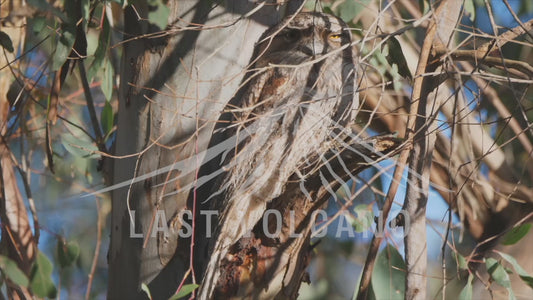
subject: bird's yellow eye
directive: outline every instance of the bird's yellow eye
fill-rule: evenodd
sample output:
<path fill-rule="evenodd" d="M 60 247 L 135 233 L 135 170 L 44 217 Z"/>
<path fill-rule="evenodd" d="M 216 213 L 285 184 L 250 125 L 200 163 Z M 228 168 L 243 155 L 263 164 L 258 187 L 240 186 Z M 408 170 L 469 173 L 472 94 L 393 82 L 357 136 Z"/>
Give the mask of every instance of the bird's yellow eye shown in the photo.
<path fill-rule="evenodd" d="M 338 42 L 341 40 L 341 34 L 330 34 L 329 37 L 329 39 L 333 41 Z"/>

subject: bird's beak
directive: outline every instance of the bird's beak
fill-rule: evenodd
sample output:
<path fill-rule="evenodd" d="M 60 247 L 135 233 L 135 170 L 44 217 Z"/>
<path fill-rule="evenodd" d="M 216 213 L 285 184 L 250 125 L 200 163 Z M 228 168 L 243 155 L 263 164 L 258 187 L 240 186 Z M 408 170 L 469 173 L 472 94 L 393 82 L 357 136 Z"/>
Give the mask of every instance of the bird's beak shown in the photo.
<path fill-rule="evenodd" d="M 301 41 L 302 42 L 298 49 L 304 53 L 310 56 L 315 56 L 324 54 L 325 50 L 325 46 L 322 40 L 318 39 L 315 37 L 308 37 L 310 38 L 306 38 Z"/>

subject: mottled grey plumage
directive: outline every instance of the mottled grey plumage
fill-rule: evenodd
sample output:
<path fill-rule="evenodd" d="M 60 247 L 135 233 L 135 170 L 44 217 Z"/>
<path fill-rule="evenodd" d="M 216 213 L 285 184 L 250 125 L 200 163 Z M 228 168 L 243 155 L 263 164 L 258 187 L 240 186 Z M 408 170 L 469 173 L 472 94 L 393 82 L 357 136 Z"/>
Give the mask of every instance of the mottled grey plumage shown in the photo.
<path fill-rule="evenodd" d="M 219 265 L 226 255 L 230 246 L 236 242 L 261 219 L 267 204 L 282 193 L 291 175 L 296 174 L 303 181 L 306 176 L 304 169 L 309 171 L 321 163 L 317 158 L 326 153 L 333 145 L 335 135 L 340 133 L 345 125 L 354 118 L 358 105 L 358 100 L 355 90 L 355 70 L 351 43 L 351 35 L 345 23 L 337 17 L 321 13 L 302 13 L 289 17 L 276 26 L 268 30 L 256 46 L 252 67 L 241 91 L 226 108 L 226 113 L 231 115 L 231 123 L 221 133 L 225 138 L 236 137 L 229 150 L 222 159 L 225 170 L 210 198 L 213 207 L 220 211 L 218 226 L 210 250 L 211 254 L 199 298 L 210 298 L 219 276 Z M 318 161 L 310 161 L 311 156 Z M 235 224 L 243 225 L 235 228 Z"/>

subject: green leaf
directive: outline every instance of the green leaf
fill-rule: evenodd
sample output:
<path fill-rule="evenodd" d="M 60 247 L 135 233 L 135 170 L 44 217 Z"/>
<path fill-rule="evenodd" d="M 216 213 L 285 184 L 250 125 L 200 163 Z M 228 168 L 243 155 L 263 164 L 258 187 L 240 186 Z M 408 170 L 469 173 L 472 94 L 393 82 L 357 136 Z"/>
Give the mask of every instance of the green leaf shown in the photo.
<path fill-rule="evenodd" d="M 107 18 L 103 18 L 103 22 L 102 29 L 99 36 L 98 46 L 97 47 L 94 54 L 94 59 L 90 66 L 88 70 L 88 80 L 91 81 L 100 69 L 105 59 L 108 52 L 108 47 L 110 40 L 110 27 L 109 22 Z"/>
<path fill-rule="evenodd" d="M 1 46 L 9 52 L 11 53 L 14 52 L 14 49 L 12 41 L 8 34 L 2 31 L 0 31 L 0 46 Z"/>
<path fill-rule="evenodd" d="M 167 5 L 160 0 L 153 0 L 149 1 L 149 3 L 152 8 L 148 13 L 148 18 L 149 22 L 157 26 L 161 29 L 165 29 L 167 27 L 168 23 L 168 19 L 170 11 Z"/>
<path fill-rule="evenodd" d="M 36 259 L 32 268 L 30 279 L 30 289 L 37 297 L 41 297 L 56 298 L 57 290 L 51 278 L 53 266 L 49 259 L 41 252 L 39 250 Z"/>
<path fill-rule="evenodd" d="M 57 246 L 57 250 L 58 260 L 61 267 L 64 268 L 70 266 L 75 262 L 78 257 L 80 252 L 80 248 L 78 244 L 75 242 L 66 242 L 59 240 L 58 239 Z"/>
<path fill-rule="evenodd" d="M 359 1 L 352 0 L 348 0 L 343 2 L 338 6 L 337 10 L 340 17 L 342 19 L 347 22 L 351 21 L 361 13 L 370 2 L 372 0 L 357 0 Z"/>
<path fill-rule="evenodd" d="M 114 76 L 113 68 L 110 62 L 106 59 L 104 63 L 104 72 L 102 78 L 101 89 L 107 101 L 110 101 L 112 97 L 113 92 L 113 88 Z"/>
<path fill-rule="evenodd" d="M 485 3 L 484 0 L 473 0 L 474 2 L 474 6 L 477 7 L 483 8 L 485 7 Z"/>
<path fill-rule="evenodd" d="M 48 12 L 52 12 L 56 17 L 60 18 L 63 22 L 67 22 L 68 20 L 66 16 L 59 10 L 52 5 L 46 0 L 27 0 L 27 3 L 34 7 L 39 11 Z"/>
<path fill-rule="evenodd" d="M 412 79 L 412 76 L 407 63 L 400 44 L 396 37 L 392 36 L 385 42 L 388 47 L 388 53 L 386 57 L 388 63 L 392 67 L 395 63 L 398 67 L 398 73 L 405 78 Z"/>
<path fill-rule="evenodd" d="M 55 51 L 53 57 L 52 67 L 52 71 L 57 71 L 62 67 L 71 51 L 75 41 L 76 33 L 76 28 L 73 26 L 63 22 L 62 30 L 60 31 Z"/>
<path fill-rule="evenodd" d="M 506 245 L 512 245 L 516 243 L 521 239 L 528 233 L 532 226 L 532 225 L 533 224 L 529 223 L 528 224 L 524 224 L 516 227 L 512 229 L 512 230 L 505 234 L 501 242 L 501 244 Z"/>
<path fill-rule="evenodd" d="M 533 288 L 533 277 L 526 272 L 520 265 L 516 260 L 515 258 L 507 254 L 497 251 L 496 251 L 499 255 L 509 263 L 511 264 L 515 271 L 519 276 L 526 284 L 532 288 Z"/>
<path fill-rule="evenodd" d="M 80 17 L 79 13 L 82 11 L 78 11 L 77 2 L 81 0 L 70 1 L 66 0 L 68 1 L 63 1 L 63 10 L 69 19 L 71 23 L 75 23 L 77 22 L 76 17 Z"/>
<path fill-rule="evenodd" d="M 46 26 L 46 18 L 41 16 L 36 16 L 36 17 L 32 19 L 32 29 L 34 34 L 37 34 L 44 30 Z"/>
<path fill-rule="evenodd" d="M 335 14 L 332 10 L 330 6 L 325 6 L 325 4 L 321 4 L 324 5 L 323 10 L 324 13 L 330 14 L 334 15 Z"/>
<path fill-rule="evenodd" d="M 388 46 L 383 46 L 381 50 L 386 52 L 374 51 L 370 59 L 370 63 L 377 68 L 380 74 L 383 75 L 388 71 L 389 67 L 389 65 L 385 56 L 386 55 L 388 54 Z"/>
<path fill-rule="evenodd" d="M 112 130 L 113 124 L 113 119 L 114 117 L 112 107 L 109 101 L 105 101 L 105 104 L 103 110 L 102 108 L 101 117 L 101 125 L 105 135 L 106 135 Z"/>
<path fill-rule="evenodd" d="M 509 295 L 509 299 L 512 300 L 516 299 L 516 298 L 512 289 L 509 275 L 503 266 L 496 260 L 492 258 L 487 258 L 485 264 L 486 262 L 486 267 L 491 279 L 507 289 Z"/>
<path fill-rule="evenodd" d="M 89 21 L 90 15 L 90 0 L 80 0 L 81 2 L 81 10 L 82 10 L 81 14 L 84 20 Z"/>
<path fill-rule="evenodd" d="M 187 296 L 193 292 L 193 291 L 199 287 L 199 285 L 197 284 L 189 284 L 182 286 L 180 290 L 174 295 L 170 298 L 168 299 L 171 300 L 176 300 Z"/>
<path fill-rule="evenodd" d="M 95 152 L 99 150 L 92 141 L 85 140 L 76 138 L 71 135 L 62 135 L 61 138 L 61 142 L 64 148 L 70 153 L 76 157 L 93 158 L 97 158 L 100 156 Z"/>
<path fill-rule="evenodd" d="M 141 290 L 145 292 L 145 293 L 148 297 L 151 300 L 152 300 L 152 297 L 148 286 L 144 283 L 142 283 L 141 286 Z"/>
<path fill-rule="evenodd" d="M 468 264 L 466 258 L 459 253 L 457 252 L 452 252 L 452 256 L 456 259 L 457 267 L 462 270 L 468 270 Z"/>
<path fill-rule="evenodd" d="M 512 300 L 516 300 L 516 298 L 512 289 L 513 288 L 507 288 L 509 295 L 509 299 Z"/>
<path fill-rule="evenodd" d="M 354 209 L 355 214 L 356 212 L 356 216 L 357 217 L 352 220 L 352 225 L 354 228 L 356 232 L 363 232 L 367 230 L 371 227 L 374 222 L 374 215 L 371 209 L 372 208 L 365 204 L 359 204 L 361 205 L 357 205 Z"/>
<path fill-rule="evenodd" d="M 463 289 L 461 291 L 459 295 L 459 299 L 462 300 L 471 300 L 473 296 L 473 287 L 472 283 L 474 278 L 473 274 L 469 274 L 468 278 L 467 283 Z"/>
<path fill-rule="evenodd" d="M 485 263 L 486 265 L 487 270 L 492 279 L 502 286 L 508 288 L 511 286 L 510 283 L 510 279 L 508 274 L 503 267 L 496 259 L 492 258 L 487 258 Z"/>
<path fill-rule="evenodd" d="M 392 245 L 388 244 L 378 256 L 372 275 L 372 287 L 376 297 L 376 299 L 395 299 L 402 298 L 404 294 L 405 286 L 406 265 L 400 253 Z"/>
<path fill-rule="evenodd" d="M 28 286 L 29 281 L 26 275 L 17 266 L 16 262 L 5 256 L 0 255 L 0 270 L 4 275 L 6 277 L 10 280 L 15 284 L 19 286 L 26 287 Z"/>
<path fill-rule="evenodd" d="M 521 6 L 519 10 L 520 13 L 523 14 L 533 13 L 533 1 L 522 1 Z"/>
<path fill-rule="evenodd" d="M 463 8 L 466 13 L 466 14 L 472 22 L 474 22 L 476 14 L 476 8 L 475 10 L 474 0 L 465 0 L 463 5 L 465 6 Z"/>
<path fill-rule="evenodd" d="M 419 8 L 422 13 L 422 14 L 426 14 L 429 10 L 430 6 L 427 0 L 419 0 Z"/>

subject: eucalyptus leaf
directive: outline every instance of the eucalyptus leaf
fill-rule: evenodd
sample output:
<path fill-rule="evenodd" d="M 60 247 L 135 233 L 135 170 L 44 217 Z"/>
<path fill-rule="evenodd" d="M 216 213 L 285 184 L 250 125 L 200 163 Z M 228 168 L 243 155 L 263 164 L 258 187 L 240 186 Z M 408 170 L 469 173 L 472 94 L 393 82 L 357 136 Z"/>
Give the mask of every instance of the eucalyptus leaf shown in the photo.
<path fill-rule="evenodd" d="M 6 277 L 18 286 L 27 287 L 29 283 L 27 276 L 19 269 L 16 262 L 5 256 L 0 255 L 0 269 L 4 276 Z"/>
<path fill-rule="evenodd" d="M 511 285 L 509 275 L 505 270 L 504 268 L 496 259 L 492 258 L 487 258 L 485 263 L 486 265 L 487 270 L 492 279 L 500 285 L 508 289 Z"/>
<path fill-rule="evenodd" d="M 30 287 L 35 296 L 44 298 L 45 297 L 52 298 L 56 298 L 57 290 L 53 282 L 51 277 L 53 268 L 51 261 L 39 250 L 31 271 L 30 282 Z"/>
<path fill-rule="evenodd" d="M 452 255 L 456 258 L 457 262 L 457 267 L 462 270 L 467 270 L 468 268 L 468 264 L 466 258 L 459 253 L 457 252 L 452 252 Z"/>
<path fill-rule="evenodd" d="M 467 283 L 465 286 L 461 291 L 458 298 L 461 300 L 471 300 L 473 296 L 473 287 L 472 283 L 474 278 L 473 274 L 469 274 L 468 278 Z"/>
<path fill-rule="evenodd" d="M 476 11 L 474 3 L 474 0 L 464 0 L 464 6 L 463 8 L 466 13 L 466 14 L 472 22 L 474 22 L 476 15 Z"/>
<path fill-rule="evenodd" d="M 105 101 L 105 104 L 103 110 L 102 108 L 101 117 L 101 125 L 105 135 L 107 135 L 112 129 L 113 128 L 114 116 L 113 112 L 112 107 L 109 101 Z"/>
<path fill-rule="evenodd" d="M 407 61 L 403 53 L 403 51 L 399 42 L 394 36 L 387 39 L 386 45 L 388 46 L 388 53 L 386 56 L 387 62 L 392 66 L 397 64 L 398 69 L 398 73 L 405 78 L 412 79 L 412 75 L 410 71 L 408 66 Z"/>
<path fill-rule="evenodd" d="M 168 19 L 170 11 L 167 5 L 160 0 L 151 0 L 153 1 L 149 1 L 151 5 L 154 9 L 150 11 L 149 10 L 148 17 L 149 22 L 157 26 L 162 30 L 166 28 L 168 24 Z"/>
<path fill-rule="evenodd" d="M 90 0 L 78 0 L 81 1 L 81 14 L 83 18 L 87 21 L 89 20 L 90 16 Z"/>
<path fill-rule="evenodd" d="M 418 1 L 419 5 L 419 8 L 422 14 L 424 14 L 428 12 L 430 7 L 428 0 L 420 0 Z"/>
<path fill-rule="evenodd" d="M 530 230 L 532 226 L 531 222 L 526 224 L 523 224 L 514 228 L 504 235 L 503 240 L 502 238 L 501 244 L 506 245 L 512 245 L 516 243 L 522 239 Z"/>
<path fill-rule="evenodd" d="M 36 34 L 37 34 L 44 30 L 46 26 L 46 18 L 41 16 L 37 16 L 31 20 L 32 22 L 32 29 L 35 35 Z"/>
<path fill-rule="evenodd" d="M 521 8 L 520 6 L 519 12 L 524 14 L 525 13 L 533 13 L 533 1 L 522 1 L 521 4 Z"/>
<path fill-rule="evenodd" d="M 519 276 L 526 284 L 532 288 L 533 288 L 533 277 L 524 270 L 516 260 L 515 258 L 507 254 L 497 251 L 498 254 L 509 263 L 511 264 L 515 271 Z"/>
<path fill-rule="evenodd" d="M 54 15 L 59 18 L 64 22 L 68 21 L 67 17 L 58 9 L 52 5 L 46 0 L 27 0 L 27 3 L 41 11 L 50 12 Z"/>
<path fill-rule="evenodd" d="M 11 53 L 14 52 L 14 49 L 12 41 L 8 34 L 2 31 L 0 31 L 0 46 L 1 46 L 6 50 Z"/>
<path fill-rule="evenodd" d="M 361 13 L 362 13 L 365 8 L 370 2 L 372 0 L 360 0 L 356 1 L 352 0 L 342 2 L 338 7 L 337 9 L 339 17 L 342 19 L 347 22 L 351 21 Z"/>
<path fill-rule="evenodd" d="M 59 31 L 57 41 L 56 48 L 53 57 L 52 66 L 52 70 L 56 71 L 60 69 L 66 61 L 71 51 L 75 41 L 76 35 L 76 29 L 74 26 L 64 23 L 61 30 Z"/>
<path fill-rule="evenodd" d="M 99 39 L 97 47 L 94 54 L 94 59 L 89 68 L 87 73 L 88 75 L 88 79 L 90 82 L 101 68 L 106 58 L 107 52 L 109 46 L 110 38 L 110 25 L 108 20 L 105 17 L 103 20 L 102 29 L 99 35 Z"/>
<path fill-rule="evenodd" d="M 389 244 L 381 251 L 381 252 L 378 256 L 372 275 L 372 286 L 376 299 L 397 299 L 403 297 L 405 289 L 406 271 L 406 266 L 402 257 L 396 248 Z"/>
<path fill-rule="evenodd" d="M 152 299 L 151 293 L 148 286 L 144 283 L 141 284 L 141 289 L 147 296 L 150 300 Z"/>
<path fill-rule="evenodd" d="M 188 285 L 183 285 L 179 291 L 179 292 L 172 296 L 169 300 L 175 300 L 180 299 L 189 295 L 200 286 L 197 284 L 186 284 Z"/>
<path fill-rule="evenodd" d="M 77 157 L 92 158 L 98 158 L 98 154 L 95 153 L 98 149 L 92 141 L 85 140 L 76 138 L 70 135 L 63 135 L 61 138 L 61 143 L 66 150 L 73 155 Z"/>
<path fill-rule="evenodd" d="M 113 86 L 114 76 L 113 68 L 109 60 L 106 59 L 103 66 L 104 70 L 102 78 L 101 89 L 107 101 L 110 101 L 112 97 L 113 91 Z"/>
<path fill-rule="evenodd" d="M 78 244 L 75 242 L 66 242 L 59 240 L 58 239 L 57 246 L 57 250 L 58 260 L 61 267 L 64 268 L 70 266 L 75 262 L 78 257 L 80 252 L 80 248 Z"/>
<path fill-rule="evenodd" d="M 354 228 L 356 232 L 363 232 L 367 230 L 371 227 L 374 222 L 374 216 L 373 212 L 369 206 L 365 204 L 359 204 L 361 205 L 357 205 L 354 209 L 355 214 L 356 212 L 356 216 L 357 217 L 352 220 L 352 225 Z"/>

